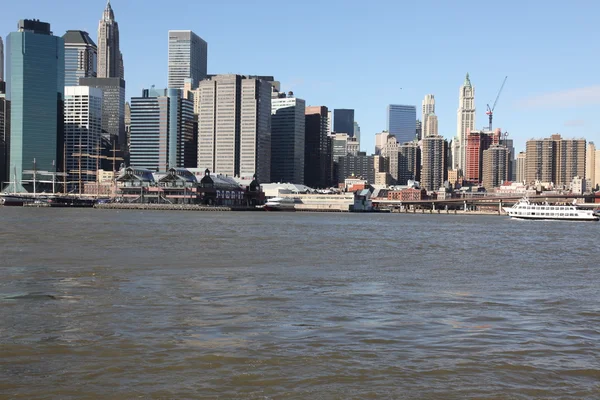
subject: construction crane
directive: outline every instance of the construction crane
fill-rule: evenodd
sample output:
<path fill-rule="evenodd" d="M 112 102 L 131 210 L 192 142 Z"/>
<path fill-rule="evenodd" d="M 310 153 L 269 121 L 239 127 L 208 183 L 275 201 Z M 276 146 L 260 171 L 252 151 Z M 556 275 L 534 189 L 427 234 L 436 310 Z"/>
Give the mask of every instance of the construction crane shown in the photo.
<path fill-rule="evenodd" d="M 487 109 L 486 113 L 489 117 L 489 131 L 492 131 L 492 129 L 493 113 L 498 102 L 500 96 L 507 80 L 508 76 L 506 76 L 497 95 L 497 96 L 493 105 L 490 109 L 490 104 L 487 104 Z"/>

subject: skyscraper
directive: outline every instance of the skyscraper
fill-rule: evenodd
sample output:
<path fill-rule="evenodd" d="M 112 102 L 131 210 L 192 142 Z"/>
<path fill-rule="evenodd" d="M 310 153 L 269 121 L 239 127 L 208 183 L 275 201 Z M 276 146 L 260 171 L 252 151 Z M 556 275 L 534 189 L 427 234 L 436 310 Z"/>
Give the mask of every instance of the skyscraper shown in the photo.
<path fill-rule="evenodd" d="M 488 131 L 479 131 L 473 130 L 468 133 L 466 141 L 466 147 L 464 177 L 465 181 L 473 185 L 478 185 L 482 182 L 483 176 L 483 154 L 485 150 L 489 149 L 492 145 L 496 145 L 500 143 L 500 129 L 496 129 L 494 132 Z"/>
<path fill-rule="evenodd" d="M 459 92 L 459 106 L 457 114 L 457 131 L 456 142 L 454 145 L 456 150 L 454 156 L 454 164 L 453 168 L 462 170 L 463 174 L 466 167 L 466 142 L 468 132 L 475 129 L 475 118 L 476 114 L 475 101 L 475 89 L 471 83 L 468 72 Z"/>
<path fill-rule="evenodd" d="M 7 100 L 6 95 L 6 84 L 4 81 L 0 81 L 0 189 L 4 187 L 4 183 L 10 181 L 8 172 L 9 164 L 10 138 L 10 101 Z"/>
<path fill-rule="evenodd" d="M 190 30 L 171 30 L 168 32 L 169 38 L 168 61 L 168 87 L 183 89 L 185 80 L 190 77 L 192 88 L 196 88 L 201 80 L 205 79 L 207 75 L 207 42 Z"/>
<path fill-rule="evenodd" d="M 595 158 L 596 148 L 595 144 L 592 142 L 588 142 L 586 150 L 586 161 L 585 174 L 585 178 L 590 179 L 590 182 L 593 188 L 595 186 L 597 178 L 595 173 L 596 167 L 596 162 Z"/>
<path fill-rule="evenodd" d="M 102 17 L 99 23 L 98 30 L 97 50 L 98 54 L 97 75 L 100 78 L 120 78 L 124 79 L 124 68 L 122 55 L 120 51 L 119 36 L 119 28 L 117 23 L 109 0 L 108 1 Z"/>
<path fill-rule="evenodd" d="M 388 140 L 389 132 L 385 131 L 378 133 L 375 136 L 375 153 L 373 154 L 377 155 L 381 154 L 383 148 L 386 144 Z"/>
<path fill-rule="evenodd" d="M 360 143 L 361 139 L 361 132 L 360 125 L 355 120 L 354 125 L 353 136 L 356 140 L 356 141 Z"/>
<path fill-rule="evenodd" d="M 387 109 L 387 129 L 390 134 L 395 136 L 399 143 L 409 142 L 414 140 L 416 135 L 416 107 L 409 105 L 389 105 Z"/>
<path fill-rule="evenodd" d="M 354 133 L 354 113 L 355 113 L 353 109 L 334 109 L 334 124 L 333 128 L 335 133 L 345 133 L 349 135 L 347 136 L 353 137 Z"/>
<path fill-rule="evenodd" d="M 97 76 L 97 47 L 86 31 L 70 30 L 63 36 L 65 47 L 65 86 L 75 86 L 79 85 L 79 79 L 89 77 L 93 78 Z"/>
<path fill-rule="evenodd" d="M 398 159 L 398 176 L 397 185 L 407 185 L 409 180 L 419 181 L 421 169 L 421 150 L 418 143 L 414 142 L 402 143 L 398 148 L 399 152 Z"/>
<path fill-rule="evenodd" d="M 307 106 L 305 110 L 305 149 L 304 172 L 304 184 L 310 187 L 317 188 L 324 188 L 330 186 L 332 156 L 328 142 L 328 109 L 324 106 Z"/>
<path fill-rule="evenodd" d="M 482 183 L 484 188 L 489 191 L 500 186 L 505 181 L 509 180 L 509 150 L 505 145 L 491 145 L 487 150 L 483 151 Z"/>
<path fill-rule="evenodd" d="M 271 138 L 271 180 L 274 182 L 286 182 L 304 184 L 305 132 L 305 101 L 295 97 L 291 91 L 286 97 L 272 98 L 271 103 L 272 115 Z"/>
<path fill-rule="evenodd" d="M 421 117 L 422 125 L 422 132 L 427 132 L 427 116 L 430 114 L 435 114 L 435 99 L 433 94 L 427 94 L 422 102 L 422 119 Z"/>
<path fill-rule="evenodd" d="M 4 46 L 2 37 L 0 35 L 0 81 L 3 81 L 4 79 Z"/>
<path fill-rule="evenodd" d="M 65 86 L 65 103 L 64 122 L 65 138 L 66 170 L 72 183 L 67 186 L 69 190 L 77 190 L 81 193 L 86 182 L 95 182 L 100 153 L 102 133 L 102 93 L 100 89 L 83 86 Z"/>
<path fill-rule="evenodd" d="M 433 113 L 431 113 L 425 116 L 425 122 L 424 126 L 425 128 L 423 131 L 423 137 L 438 136 L 438 120 L 437 116 Z"/>
<path fill-rule="evenodd" d="M 234 176 L 251 176 L 256 173 L 259 182 L 269 182 L 271 174 L 271 100 L 272 86 L 270 81 L 238 75 L 229 74 L 212 76 L 209 80 L 200 81 L 198 95 L 199 122 L 198 127 L 198 168 L 208 169 L 213 172 Z"/>
<path fill-rule="evenodd" d="M 521 152 L 517 155 L 516 160 L 516 182 L 522 183 L 526 181 L 526 156 L 527 158 L 526 152 Z"/>
<path fill-rule="evenodd" d="M 10 160 L 9 174 L 13 183 L 7 190 L 21 192 L 26 191 L 22 184 L 25 177 L 23 171 L 32 169 L 34 161 L 38 170 L 54 171 L 56 165 L 61 166 L 63 151 L 63 126 L 64 60 L 64 42 L 62 38 L 52 35 L 50 24 L 34 20 L 20 20 L 18 26 L 18 31 L 9 34 L 7 40 L 7 93 L 11 106 Z"/>
<path fill-rule="evenodd" d="M 191 168 L 196 167 L 195 150 L 191 147 L 195 144 L 193 128 L 194 118 L 192 101 L 181 97 L 181 93 L 179 89 L 150 90 L 144 89 L 141 97 L 135 97 L 131 99 L 131 144 L 130 157 L 132 166 L 146 169 L 163 171 L 169 168 L 186 167 Z"/>
<path fill-rule="evenodd" d="M 421 172 L 421 187 L 429 191 L 437 190 L 443 185 L 447 175 L 446 160 L 447 144 L 442 136 L 437 136 L 435 137 L 425 137 L 422 141 L 422 152 L 423 164 Z"/>
<path fill-rule="evenodd" d="M 526 146 L 527 164 L 526 179 L 527 183 L 533 183 L 537 181 L 545 183 L 554 183 L 557 187 L 568 188 L 574 176 L 585 177 L 586 151 L 586 143 L 585 139 L 564 139 L 558 134 L 554 134 L 549 138 L 528 140 Z"/>

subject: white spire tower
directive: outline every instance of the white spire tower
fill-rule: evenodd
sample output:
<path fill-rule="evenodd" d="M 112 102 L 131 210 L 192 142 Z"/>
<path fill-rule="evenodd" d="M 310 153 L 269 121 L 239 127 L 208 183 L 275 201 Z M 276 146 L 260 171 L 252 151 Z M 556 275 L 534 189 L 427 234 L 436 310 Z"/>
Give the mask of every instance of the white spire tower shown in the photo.
<path fill-rule="evenodd" d="M 427 117 L 431 114 L 435 114 L 435 99 L 433 94 L 427 94 L 422 102 L 422 119 L 421 117 L 422 125 L 422 131 L 423 133 L 427 132 Z M 422 135 L 425 136 L 425 134 Z"/>
<path fill-rule="evenodd" d="M 467 133 L 475 128 L 475 90 L 471 83 L 468 72 L 464 82 L 460 88 L 459 99 L 459 106 L 457 116 L 457 134 L 453 148 L 454 152 L 453 157 L 453 168 L 462 170 L 464 173 L 466 158 L 466 143 Z"/>

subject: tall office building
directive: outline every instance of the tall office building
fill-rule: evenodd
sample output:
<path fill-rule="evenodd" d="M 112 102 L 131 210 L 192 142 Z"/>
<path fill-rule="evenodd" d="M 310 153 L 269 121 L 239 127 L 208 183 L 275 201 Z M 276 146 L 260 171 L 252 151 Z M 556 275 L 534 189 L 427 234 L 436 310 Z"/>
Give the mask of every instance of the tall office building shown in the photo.
<path fill-rule="evenodd" d="M 83 185 L 88 182 L 95 182 L 97 178 L 97 172 L 99 168 L 99 159 L 101 147 L 102 129 L 102 93 L 100 89 L 83 86 L 65 86 L 64 119 L 66 166 L 69 181 L 68 190 L 83 191 Z"/>
<path fill-rule="evenodd" d="M 271 180 L 274 182 L 286 182 L 304 184 L 305 134 L 305 101 L 295 97 L 291 91 L 287 97 L 272 98 L 271 154 Z"/>
<path fill-rule="evenodd" d="M 342 183 L 349 177 L 366 179 L 369 184 L 375 184 L 375 176 L 376 172 L 375 165 L 374 156 L 368 156 L 364 153 L 360 153 L 356 155 L 349 154 L 339 158 L 338 177 L 338 182 Z"/>
<path fill-rule="evenodd" d="M 529 140 L 526 145 L 527 163 L 527 168 L 526 177 L 527 183 L 533 183 L 537 181 L 545 183 L 551 183 L 560 188 L 568 188 L 575 176 L 581 177 L 585 176 L 586 158 L 586 143 L 585 139 L 564 139 L 558 134 L 554 134 L 549 138 Z"/>
<path fill-rule="evenodd" d="M 383 145 L 379 154 L 384 157 L 388 160 L 389 173 L 392 180 L 395 185 L 399 179 L 399 147 L 400 145 L 394 135 L 391 135 L 384 131 L 382 134 L 387 134 L 380 137 L 385 137 L 386 141 L 384 145 Z"/>
<path fill-rule="evenodd" d="M 4 46 L 2 37 L 0 35 L 0 81 L 4 81 Z"/>
<path fill-rule="evenodd" d="M 422 111 L 421 115 L 422 127 L 422 132 L 427 132 L 427 116 L 431 114 L 435 114 L 435 99 L 433 94 L 427 94 L 422 102 Z"/>
<path fill-rule="evenodd" d="M 109 0 L 108 1 L 102 17 L 99 23 L 98 29 L 97 52 L 98 56 L 97 71 L 97 77 L 102 78 L 119 78 L 124 79 L 124 70 L 122 54 L 120 50 L 119 35 L 119 28 L 117 23 Z"/>
<path fill-rule="evenodd" d="M 421 182 L 421 187 L 429 191 L 434 191 L 439 189 L 444 183 L 447 177 L 446 159 L 447 143 L 441 135 L 436 137 L 425 137 L 422 141 L 422 167 L 420 184 Z"/>
<path fill-rule="evenodd" d="M 360 125 L 355 120 L 354 125 L 354 127 L 353 136 L 356 140 L 359 144 L 361 140 L 361 132 Z"/>
<path fill-rule="evenodd" d="M 65 86 L 78 86 L 80 78 L 97 77 L 97 47 L 87 32 L 76 30 L 69 30 L 63 37 L 65 45 Z"/>
<path fill-rule="evenodd" d="M 328 119 L 327 134 L 330 135 L 332 134 L 333 130 L 333 113 L 330 109 L 330 111 L 328 111 Z"/>
<path fill-rule="evenodd" d="M 417 140 L 421 140 L 423 136 L 423 124 L 421 120 L 416 120 L 416 129 L 415 136 Z"/>
<path fill-rule="evenodd" d="M 333 126 L 334 132 L 339 133 L 345 133 L 352 138 L 354 134 L 354 123 L 355 113 L 353 109 L 334 109 L 334 122 Z"/>
<path fill-rule="evenodd" d="M 146 169 L 163 171 L 169 168 L 196 168 L 196 150 L 195 146 L 193 101 L 182 98 L 180 89 L 166 89 L 162 90 L 144 89 L 141 97 L 135 97 L 131 99 L 131 143 L 130 158 L 132 166 Z"/>
<path fill-rule="evenodd" d="M 521 152 L 517 155 L 516 160 L 516 182 L 522 183 L 526 181 L 526 156 L 527 158 L 526 152 Z"/>
<path fill-rule="evenodd" d="M 421 149 L 417 142 L 408 142 L 401 144 L 398 148 L 399 153 L 398 156 L 398 174 L 397 185 L 407 185 L 409 180 L 419 181 L 421 169 Z"/>
<path fill-rule="evenodd" d="M 190 30 L 170 30 L 168 33 L 169 40 L 168 57 L 168 87 L 183 89 L 184 85 L 185 79 L 191 79 L 192 88 L 196 88 L 199 82 L 207 77 L 207 42 Z"/>
<path fill-rule="evenodd" d="M 453 168 L 462 170 L 463 174 L 466 167 L 466 142 L 468 132 L 475 129 L 475 118 L 476 114 L 475 101 L 475 89 L 470 80 L 468 72 L 464 82 L 460 88 L 459 97 L 459 106 L 457 114 L 457 134 L 454 146 L 455 150 L 454 159 L 454 164 Z"/>
<path fill-rule="evenodd" d="M 437 116 L 433 113 L 429 113 L 425 118 L 425 124 L 423 125 L 425 128 L 423 131 L 423 137 L 438 136 L 438 120 Z"/>
<path fill-rule="evenodd" d="M 501 135 L 500 144 L 504 145 L 508 150 L 508 159 L 509 157 L 508 166 L 508 181 L 516 181 L 516 165 L 515 156 L 514 139 L 507 139 L 508 133 Z"/>
<path fill-rule="evenodd" d="M 388 138 L 390 135 L 388 131 L 382 131 L 384 132 L 377 133 L 375 136 L 375 153 L 373 154 L 377 155 L 381 154 L 383 147 L 387 144 Z"/>
<path fill-rule="evenodd" d="M 483 154 L 485 150 L 489 149 L 492 145 L 496 145 L 500 143 L 500 129 L 496 129 L 495 131 L 479 131 L 473 130 L 468 133 L 466 141 L 464 178 L 464 181 L 473 185 L 478 185 L 482 182 L 483 176 Z"/>
<path fill-rule="evenodd" d="M 414 140 L 416 135 L 416 107 L 409 105 L 389 105 L 387 109 L 387 131 L 392 135 L 394 135 L 399 143 L 410 142 Z"/>
<path fill-rule="evenodd" d="M 10 101 L 7 100 L 6 95 L 6 84 L 4 81 L 0 81 L 0 189 L 4 188 L 4 183 L 10 181 L 8 172 L 9 166 L 10 133 Z"/>
<path fill-rule="evenodd" d="M 504 145 L 491 145 L 487 150 L 483 151 L 482 183 L 484 188 L 489 191 L 500 186 L 504 182 L 509 180 L 509 149 Z"/>
<path fill-rule="evenodd" d="M 246 76 L 229 74 L 212 76 L 209 80 L 200 81 L 198 94 L 199 98 L 198 147 L 198 168 L 208 169 L 214 172 L 234 176 L 251 176 L 255 173 L 259 182 L 269 182 L 271 178 L 271 101 L 272 85 L 270 81 Z"/>
<path fill-rule="evenodd" d="M 330 186 L 332 156 L 328 142 L 328 109 L 324 106 L 307 106 L 305 110 L 305 148 L 304 171 L 304 184 L 310 187 L 317 188 L 324 188 Z"/>
<path fill-rule="evenodd" d="M 64 67 L 64 42 L 62 38 L 53 35 L 50 29 L 50 24 L 34 20 L 21 20 L 18 24 L 18 31 L 9 34 L 7 40 L 7 96 L 11 103 L 10 159 L 9 174 L 13 182 L 8 190 L 20 192 L 26 191 L 23 185 L 24 178 L 29 179 L 23 171 L 32 169 L 35 160 L 36 170 L 54 171 L 57 166 L 62 167 L 63 144 L 63 121 Z"/>

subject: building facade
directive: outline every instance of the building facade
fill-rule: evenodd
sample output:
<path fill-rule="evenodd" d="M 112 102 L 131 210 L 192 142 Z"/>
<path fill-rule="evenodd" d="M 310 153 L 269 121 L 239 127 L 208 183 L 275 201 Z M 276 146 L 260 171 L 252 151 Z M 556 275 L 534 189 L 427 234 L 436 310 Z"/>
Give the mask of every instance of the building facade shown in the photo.
<path fill-rule="evenodd" d="M 229 74 L 212 76 L 209 80 L 201 81 L 197 92 L 198 112 L 198 168 L 207 169 L 216 173 L 231 176 L 251 176 L 256 173 L 259 182 L 269 182 L 271 178 L 271 98 L 272 86 L 270 81 L 246 76 Z"/>
<path fill-rule="evenodd" d="M 394 184 L 399 181 L 399 149 L 400 145 L 394 135 L 387 134 L 386 136 L 387 140 L 385 144 L 382 148 L 380 154 L 388 160 L 388 164 L 389 172 L 391 179 Z"/>
<path fill-rule="evenodd" d="M 411 105 L 388 105 L 387 112 L 387 131 L 396 137 L 397 141 L 401 143 L 413 141 L 416 135 L 416 107 Z"/>
<path fill-rule="evenodd" d="M 423 137 L 438 136 L 438 120 L 437 116 L 433 113 L 429 113 L 425 118 L 425 122 L 424 126 L 425 128 L 423 131 Z"/>
<path fill-rule="evenodd" d="M 104 11 L 98 27 L 97 54 L 98 54 L 97 69 L 97 78 L 119 78 L 124 79 L 124 67 L 122 54 L 120 50 L 119 27 L 117 23 L 109 0 Z"/>
<path fill-rule="evenodd" d="M 587 143 L 586 154 L 585 178 L 589 179 L 591 184 L 592 188 L 595 188 L 597 183 L 596 170 L 596 145 L 592 142 Z"/>
<path fill-rule="evenodd" d="M 435 114 L 435 99 L 433 94 L 427 94 L 422 102 L 422 110 L 421 117 L 422 127 L 422 132 L 427 132 L 427 117 L 431 114 Z"/>
<path fill-rule="evenodd" d="M 3 40 L 1 35 L 0 37 L 0 81 L 4 81 L 4 45 Z"/>
<path fill-rule="evenodd" d="M 327 107 L 323 106 L 307 106 L 305 110 L 305 149 L 304 172 L 304 184 L 310 187 L 317 188 L 325 188 L 331 186 L 331 180 L 332 156 L 330 150 L 328 135 L 328 117 L 329 113 Z"/>
<path fill-rule="evenodd" d="M 407 142 L 409 143 L 404 143 L 398 146 L 398 169 L 397 176 L 398 174 L 397 183 L 399 185 L 407 185 L 409 180 L 416 181 L 420 181 L 421 163 L 421 149 L 417 142 Z"/>
<path fill-rule="evenodd" d="M 281 182 L 303 184 L 304 180 L 305 136 L 305 101 L 301 99 L 294 97 L 292 92 L 287 96 L 272 99 L 271 154 L 271 178 L 273 182 Z"/>
<path fill-rule="evenodd" d="M 0 189 L 2 189 L 9 180 L 9 170 L 10 134 L 10 102 L 6 97 L 6 84 L 4 81 L 0 81 Z"/>
<path fill-rule="evenodd" d="M 421 187 L 429 191 L 433 191 L 437 190 L 443 185 L 447 175 L 446 157 L 447 149 L 447 144 L 443 137 L 439 136 L 435 137 L 427 137 L 422 139 L 422 155 L 423 163 L 421 173 Z"/>
<path fill-rule="evenodd" d="M 343 182 L 349 178 L 357 178 L 366 180 L 370 184 L 375 184 L 375 173 L 378 172 L 375 167 L 374 156 L 368 156 L 363 153 L 356 155 L 347 155 L 339 158 L 338 182 Z"/>
<path fill-rule="evenodd" d="M 207 42 L 190 30 L 170 30 L 168 33 L 169 42 L 168 55 L 168 87 L 183 89 L 184 85 L 185 79 L 191 79 L 191 84 L 192 88 L 196 88 L 201 80 L 207 78 Z"/>
<path fill-rule="evenodd" d="M 516 160 L 516 182 L 522 183 L 526 181 L 527 162 L 526 158 L 527 158 L 526 152 L 521 152 L 517 155 Z"/>
<path fill-rule="evenodd" d="M 466 167 L 466 148 L 467 136 L 469 132 L 475 129 L 476 125 L 475 89 L 470 80 L 469 74 L 467 73 L 465 80 L 459 91 L 459 106 L 457 114 L 457 133 L 454 146 L 455 150 L 453 157 L 454 166 L 452 168 L 464 171 Z"/>
<path fill-rule="evenodd" d="M 337 133 L 345 133 L 351 137 L 354 135 L 354 125 L 355 111 L 352 109 L 334 109 L 333 117 L 334 119 L 333 127 L 333 131 Z"/>
<path fill-rule="evenodd" d="M 11 103 L 10 159 L 9 172 L 13 182 L 9 191 L 25 192 L 23 185 L 24 176 L 23 171 L 30 170 L 34 159 L 38 170 L 53 171 L 62 165 L 63 139 L 64 51 L 64 42 L 62 38 L 51 35 L 50 24 L 34 20 L 20 20 L 18 26 L 18 31 L 9 34 L 7 40 L 7 96 Z"/>
<path fill-rule="evenodd" d="M 68 191 L 75 190 L 82 194 L 85 183 L 97 181 L 97 174 L 100 164 L 100 156 L 102 133 L 102 93 L 100 89 L 83 86 L 65 86 L 64 113 L 65 149 L 66 157 L 66 171 L 68 175 Z"/>
<path fill-rule="evenodd" d="M 491 145 L 496 145 L 500 143 L 500 131 L 498 128 L 495 132 L 487 131 L 479 131 L 473 130 L 468 133 L 466 142 L 464 178 L 464 181 L 472 185 L 478 185 L 482 182 L 483 176 L 483 154 L 485 150 L 489 149 Z"/>
<path fill-rule="evenodd" d="M 505 182 L 509 180 L 509 150 L 506 146 L 498 144 L 490 146 L 488 149 L 483 151 L 483 166 L 482 170 L 483 178 L 482 180 L 484 188 L 488 191 L 501 186 Z"/>
<path fill-rule="evenodd" d="M 80 78 L 93 78 L 97 77 L 97 46 L 86 31 L 70 30 L 63 36 L 65 47 L 65 86 L 78 86 Z"/>
<path fill-rule="evenodd" d="M 181 91 L 177 89 L 166 89 L 158 91 L 153 89 L 144 89 L 141 97 L 135 97 L 131 99 L 131 139 L 130 162 L 133 167 L 157 171 L 164 171 L 170 168 L 195 168 L 196 152 L 193 127 L 194 122 L 193 105 L 192 101 L 181 97 Z"/>
<path fill-rule="evenodd" d="M 534 139 L 527 141 L 526 147 L 527 161 L 526 182 L 531 184 L 538 181 L 544 183 L 552 183 L 557 187 L 568 188 L 575 176 L 584 177 L 586 164 L 586 143 L 585 139 L 563 139 L 558 133 L 549 138 L 539 139 Z"/>
<path fill-rule="evenodd" d="M 377 133 L 375 136 L 375 150 L 374 154 L 377 155 L 381 154 L 381 152 L 383 148 L 386 144 L 388 139 L 389 133 L 390 132 L 384 131 L 383 132 Z"/>

